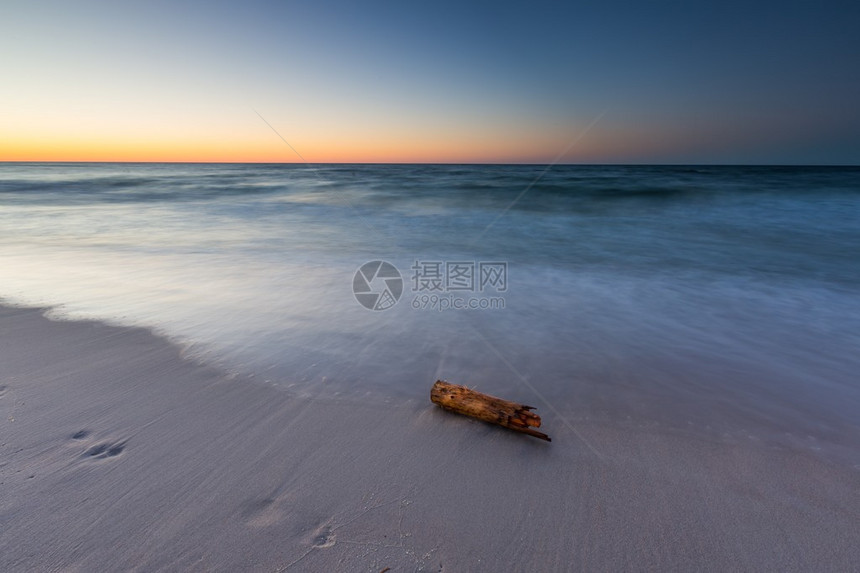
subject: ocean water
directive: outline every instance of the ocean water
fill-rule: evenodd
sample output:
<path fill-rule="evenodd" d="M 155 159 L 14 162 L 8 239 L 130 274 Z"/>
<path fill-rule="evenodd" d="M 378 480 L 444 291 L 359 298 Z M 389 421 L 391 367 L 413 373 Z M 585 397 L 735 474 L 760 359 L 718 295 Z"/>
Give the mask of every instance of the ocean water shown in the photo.
<path fill-rule="evenodd" d="M 7 303 L 49 306 L 54 317 L 95 319 L 150 328 L 183 346 L 190 357 L 263 379 L 300 395 L 361 400 L 426 401 L 432 381 L 443 378 L 534 405 L 556 423 L 606 422 L 700 433 L 720 440 L 757 440 L 776 446 L 795 445 L 860 458 L 860 168 L 373 165 L 40 164 L 0 164 L 0 298 Z"/>

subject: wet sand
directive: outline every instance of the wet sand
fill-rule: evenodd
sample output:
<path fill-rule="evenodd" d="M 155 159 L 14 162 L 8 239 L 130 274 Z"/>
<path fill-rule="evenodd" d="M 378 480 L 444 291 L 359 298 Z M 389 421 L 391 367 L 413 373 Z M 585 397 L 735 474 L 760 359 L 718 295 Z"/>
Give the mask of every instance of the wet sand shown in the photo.
<path fill-rule="evenodd" d="M 229 375 L 184 359 L 180 349 L 145 330 L 113 327 L 94 322 L 61 322 L 45 319 L 38 309 L 0 308 L 0 570 L 383 571 L 468 571 L 697 570 L 848 571 L 860 564 L 860 467 L 831 460 L 808 450 L 720 440 L 688 433 L 607 423 L 570 423 L 541 408 L 550 444 L 443 412 L 419 395 L 413 401 L 376 404 L 326 398 L 300 398 L 256 379 Z"/>

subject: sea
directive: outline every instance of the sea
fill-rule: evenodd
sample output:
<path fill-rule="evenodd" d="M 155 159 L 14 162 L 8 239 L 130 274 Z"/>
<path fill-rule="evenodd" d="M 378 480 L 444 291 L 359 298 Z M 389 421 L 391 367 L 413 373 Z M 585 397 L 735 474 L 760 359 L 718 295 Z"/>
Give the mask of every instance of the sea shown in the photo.
<path fill-rule="evenodd" d="M 706 440 L 755 442 L 771 448 L 801 447 L 860 465 L 860 167 L 491 165 L 0 163 L 0 299 L 4 304 L 44 307 L 53 319 L 90 319 L 151 330 L 178 344 L 185 356 L 236 375 L 237 384 L 251 377 L 306 398 L 425 404 L 433 381 L 443 379 L 534 406 L 554 425 L 610 424 L 696 434 Z"/>

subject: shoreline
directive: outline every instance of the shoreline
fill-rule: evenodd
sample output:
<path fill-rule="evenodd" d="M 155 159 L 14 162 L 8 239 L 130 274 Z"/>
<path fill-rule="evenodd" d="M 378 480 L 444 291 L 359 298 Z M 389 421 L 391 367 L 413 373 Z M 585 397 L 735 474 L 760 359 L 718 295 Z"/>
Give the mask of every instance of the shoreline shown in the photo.
<path fill-rule="evenodd" d="M 598 453 L 592 453 L 560 419 L 552 422 L 552 445 L 443 412 L 429 403 L 378 404 L 301 397 L 251 378 L 230 375 L 183 358 L 179 348 L 145 330 L 85 322 L 49 321 L 39 309 L 0 306 L 0 489 L 0 570 L 149 570 L 382 571 L 459 571 L 700 569 L 847 570 L 860 559 L 860 500 L 856 495 L 860 468 L 837 464 L 800 449 L 772 449 L 753 444 L 711 442 L 671 432 L 598 422 L 576 426 Z"/>

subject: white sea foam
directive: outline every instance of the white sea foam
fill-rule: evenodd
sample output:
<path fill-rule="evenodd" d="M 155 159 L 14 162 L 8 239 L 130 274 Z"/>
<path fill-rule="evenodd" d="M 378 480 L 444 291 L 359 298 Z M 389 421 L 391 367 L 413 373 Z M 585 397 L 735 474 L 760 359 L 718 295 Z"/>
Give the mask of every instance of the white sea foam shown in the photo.
<path fill-rule="evenodd" d="M 440 377 L 519 396 L 525 401 L 547 401 L 572 418 L 627 417 L 675 425 L 693 424 L 740 431 L 752 422 L 775 432 L 810 431 L 831 436 L 857 429 L 860 311 L 854 288 L 860 281 L 856 261 L 847 254 L 860 210 L 858 197 L 816 172 L 804 176 L 822 186 L 817 195 L 775 194 L 773 180 L 741 178 L 746 188 L 721 195 L 716 189 L 739 179 L 730 173 L 685 175 L 668 169 L 649 179 L 649 172 L 568 170 L 522 201 L 477 242 L 473 241 L 529 180 L 529 168 L 413 168 L 373 167 L 284 169 L 277 166 L 4 166 L 0 218 L 0 296 L 11 302 L 52 307 L 52 314 L 151 328 L 186 346 L 192 356 L 260 376 L 300 393 L 423 399 L 428 383 Z M 415 261 L 447 263 L 506 262 L 507 289 L 414 291 Z M 355 271 L 370 260 L 388 260 L 401 271 L 404 287 L 401 299 L 389 310 L 371 311 L 358 304 L 353 291 Z M 428 296 L 503 299 L 503 310 L 440 310 Z"/>

